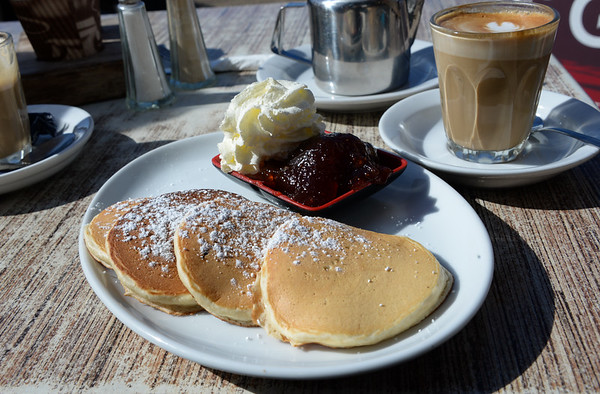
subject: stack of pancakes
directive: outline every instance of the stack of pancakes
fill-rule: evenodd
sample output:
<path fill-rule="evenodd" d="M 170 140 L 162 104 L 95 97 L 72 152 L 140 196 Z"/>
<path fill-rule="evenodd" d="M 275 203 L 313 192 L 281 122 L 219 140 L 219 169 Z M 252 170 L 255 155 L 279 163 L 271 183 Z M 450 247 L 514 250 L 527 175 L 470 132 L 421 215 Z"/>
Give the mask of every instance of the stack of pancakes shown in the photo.
<path fill-rule="evenodd" d="M 84 239 L 91 255 L 106 267 L 115 271 L 127 294 L 146 304 L 171 314 L 181 315 L 205 311 L 225 321 L 242 326 L 262 326 L 271 335 L 296 346 L 308 343 L 317 343 L 331 347 L 349 347 L 373 344 L 396 335 L 423 320 L 445 299 L 453 283 L 452 275 L 423 246 L 405 237 L 376 233 L 356 228 L 328 219 L 302 216 L 267 204 L 250 201 L 236 194 L 219 190 L 200 189 L 163 194 L 159 196 L 118 202 L 99 213 L 85 228 Z"/>

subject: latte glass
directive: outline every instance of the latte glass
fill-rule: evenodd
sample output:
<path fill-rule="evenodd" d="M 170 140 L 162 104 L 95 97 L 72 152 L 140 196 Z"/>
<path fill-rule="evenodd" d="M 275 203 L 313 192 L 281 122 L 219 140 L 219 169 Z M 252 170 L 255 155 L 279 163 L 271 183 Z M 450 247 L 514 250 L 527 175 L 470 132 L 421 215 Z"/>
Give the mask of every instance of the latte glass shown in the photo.
<path fill-rule="evenodd" d="M 560 16 L 554 9 L 545 5 L 513 1 L 515 2 L 488 2 L 469 4 L 451 8 L 436 13 L 430 20 L 434 50 L 439 79 L 443 120 L 449 149 L 459 158 L 479 163 L 500 163 L 515 159 L 524 149 L 533 123 Z"/>
<path fill-rule="evenodd" d="M 8 33 L 4 32 L 0 32 L 0 163 L 19 163 L 31 149 L 31 141 L 29 123 L 27 108 L 23 91 L 21 84 L 20 74 L 16 57 L 12 36 Z"/>

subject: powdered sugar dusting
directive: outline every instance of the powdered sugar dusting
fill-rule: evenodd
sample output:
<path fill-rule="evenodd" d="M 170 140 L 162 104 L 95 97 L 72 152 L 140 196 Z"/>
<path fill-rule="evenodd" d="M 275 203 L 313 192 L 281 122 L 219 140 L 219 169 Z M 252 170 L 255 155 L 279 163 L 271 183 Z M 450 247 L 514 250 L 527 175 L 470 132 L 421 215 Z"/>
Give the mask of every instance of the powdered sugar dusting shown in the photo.
<path fill-rule="evenodd" d="M 222 271 L 230 272 L 238 278 L 231 278 L 230 282 L 233 287 L 242 287 L 241 280 L 245 282 L 247 287 L 241 294 L 250 295 L 249 289 L 260 267 L 268 240 L 280 225 L 295 214 L 269 205 L 245 200 L 232 203 L 222 199 L 217 199 L 196 206 L 189 212 L 179 230 L 180 235 L 184 230 L 191 240 L 198 243 L 201 261 L 213 261 L 219 264 L 231 267 L 232 271 Z"/>
<path fill-rule="evenodd" d="M 95 242 L 103 245 L 114 223 L 126 213 L 129 209 L 143 201 L 143 199 L 129 199 L 115 203 L 104 209 L 97 215 L 95 216 L 90 224 L 91 229 L 97 234 L 92 237 L 100 237 Z"/>
<path fill-rule="evenodd" d="M 168 276 L 175 273 L 175 258 L 173 242 L 175 231 L 186 214 L 196 205 L 214 197 L 216 191 L 210 190 L 192 190 L 184 192 L 168 193 L 147 200 L 126 212 L 116 224 L 113 231 L 116 235 L 116 241 L 122 243 L 134 242 L 133 248 L 138 252 L 139 260 L 146 261 L 149 268 L 159 267 L 161 273 Z"/>
<path fill-rule="evenodd" d="M 370 246 L 370 241 L 361 235 L 352 230 L 352 228 L 339 222 L 329 219 L 314 217 L 294 217 L 287 221 L 276 231 L 267 244 L 267 249 L 277 249 L 282 250 L 286 254 L 290 253 L 290 246 L 301 246 L 303 250 L 291 260 L 293 265 L 301 265 L 302 260 L 307 257 L 311 257 L 313 261 L 318 262 L 321 256 L 331 257 L 333 255 L 337 256 L 339 264 L 343 265 L 346 251 L 342 244 L 341 240 L 351 240 L 353 243 L 361 245 L 365 249 Z M 344 269 L 339 265 L 333 268 L 337 272 L 344 272 Z M 303 221 L 307 221 L 310 226 L 303 224 Z M 322 225 L 319 226 L 313 226 L 318 223 Z"/>

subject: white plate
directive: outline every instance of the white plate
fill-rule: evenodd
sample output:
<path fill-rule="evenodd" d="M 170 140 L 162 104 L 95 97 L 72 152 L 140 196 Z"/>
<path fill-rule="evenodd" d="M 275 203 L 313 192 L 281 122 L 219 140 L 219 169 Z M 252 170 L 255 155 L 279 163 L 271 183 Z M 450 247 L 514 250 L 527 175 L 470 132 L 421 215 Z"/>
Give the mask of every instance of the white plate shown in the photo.
<path fill-rule="evenodd" d="M 314 345 L 297 348 L 268 336 L 261 328 L 245 328 L 229 324 L 205 313 L 183 317 L 168 315 L 123 295 L 123 290 L 112 271 L 107 271 L 88 254 L 83 239 L 83 227 L 102 209 L 115 202 L 129 198 L 155 195 L 166 192 L 194 188 L 218 188 L 241 194 L 253 200 L 262 201 L 255 192 L 231 180 L 211 165 L 210 159 L 217 153 L 216 144 L 222 140 L 222 133 L 213 133 L 172 143 L 148 153 L 133 161 L 110 178 L 93 199 L 83 219 L 79 242 L 79 250 L 83 271 L 93 290 L 113 314 L 136 333 L 168 351 L 211 368 L 244 375 L 278 378 L 312 378 L 337 376 L 369 370 L 410 359 L 439 345 L 455 334 L 472 318 L 483 302 L 491 282 L 493 269 L 493 252 L 487 231 L 474 211 L 462 197 L 439 178 L 421 167 L 411 164 L 404 174 L 386 188 L 364 200 L 352 209 L 334 216 L 338 220 L 367 229 L 381 232 L 408 235 L 430 249 L 455 277 L 454 287 L 448 298 L 434 314 L 410 330 L 378 345 L 344 350 L 336 350 Z"/>
<path fill-rule="evenodd" d="M 316 107 L 323 110 L 342 111 L 358 111 L 378 109 L 387 107 L 401 99 L 422 91 L 438 87 L 437 71 L 431 43 L 419 40 L 415 40 L 411 48 L 410 73 L 408 83 L 396 90 L 389 92 L 364 96 L 349 96 L 333 95 L 322 90 L 316 85 L 312 68 L 307 64 L 296 61 L 280 55 L 273 55 L 258 69 L 256 76 L 258 81 L 262 81 L 270 77 L 277 79 L 296 81 L 305 84 L 314 94 Z M 312 57 L 310 45 L 304 45 L 294 49 L 308 58 Z"/>
<path fill-rule="evenodd" d="M 76 136 L 75 140 L 63 150 L 29 166 L 5 173 L 0 173 L 0 194 L 7 193 L 30 185 L 40 181 L 60 171 L 75 159 L 91 136 L 93 130 L 94 124 L 93 120 L 90 114 L 80 108 L 62 105 L 28 105 L 28 113 L 40 113 L 47 112 L 53 115 L 57 123 L 59 129 L 66 125 L 65 133 L 74 133 Z"/>
<path fill-rule="evenodd" d="M 386 143 L 403 157 L 427 167 L 448 181 L 473 186 L 490 188 L 513 187 L 539 182 L 581 164 L 598 154 L 598 148 L 584 144 L 568 137 L 552 133 L 536 133 L 532 135 L 523 154 L 512 162 L 497 164 L 484 164 L 468 162 L 455 157 L 446 147 L 446 138 L 441 116 L 441 109 L 439 88 L 420 93 L 391 106 L 382 116 L 379 123 L 379 131 L 382 138 Z M 544 119 L 546 124 L 550 122 L 561 123 L 565 127 L 576 130 L 587 122 L 600 122 L 600 112 L 585 103 L 557 93 L 543 91 L 537 111 L 537 115 Z"/>

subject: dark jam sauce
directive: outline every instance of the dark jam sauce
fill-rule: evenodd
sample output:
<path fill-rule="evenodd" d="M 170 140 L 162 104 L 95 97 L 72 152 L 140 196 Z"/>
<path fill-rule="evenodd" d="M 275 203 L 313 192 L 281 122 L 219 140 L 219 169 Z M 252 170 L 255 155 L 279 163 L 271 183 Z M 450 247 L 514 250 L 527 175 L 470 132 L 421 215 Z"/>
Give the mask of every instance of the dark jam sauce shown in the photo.
<path fill-rule="evenodd" d="M 283 193 L 294 200 L 304 205 L 313 207 L 322 205 L 351 190 L 360 189 L 370 184 L 384 184 L 393 170 L 381 164 L 377 155 L 377 151 L 371 144 L 364 142 L 352 134 L 332 133 L 317 136 L 309 139 L 300 144 L 285 160 L 269 160 L 264 163 L 260 172 L 249 177 L 263 182 L 266 186 Z"/>

